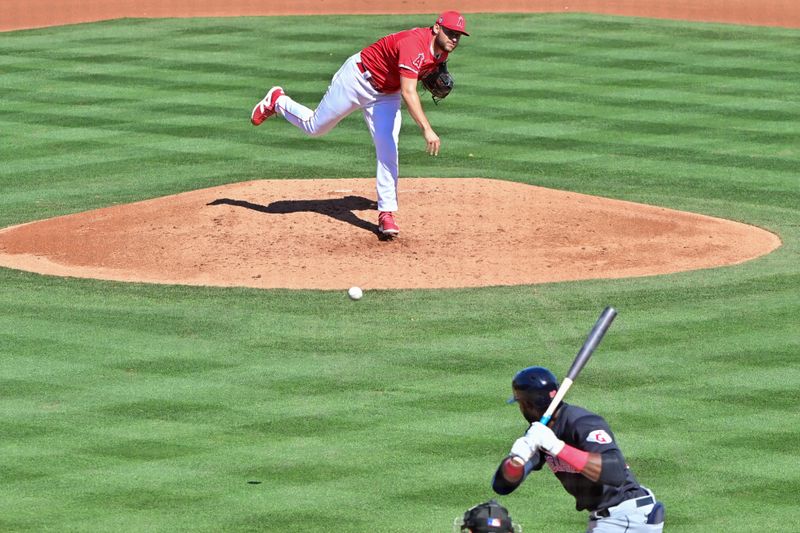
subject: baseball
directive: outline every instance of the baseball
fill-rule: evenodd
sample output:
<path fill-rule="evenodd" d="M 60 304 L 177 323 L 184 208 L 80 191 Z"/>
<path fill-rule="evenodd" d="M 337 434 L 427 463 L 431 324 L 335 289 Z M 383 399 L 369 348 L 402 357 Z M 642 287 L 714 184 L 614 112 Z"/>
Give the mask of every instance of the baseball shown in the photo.
<path fill-rule="evenodd" d="M 352 286 L 348 291 L 348 296 L 353 300 L 358 300 L 362 298 L 363 294 L 363 293 L 362 289 L 356 286 Z"/>

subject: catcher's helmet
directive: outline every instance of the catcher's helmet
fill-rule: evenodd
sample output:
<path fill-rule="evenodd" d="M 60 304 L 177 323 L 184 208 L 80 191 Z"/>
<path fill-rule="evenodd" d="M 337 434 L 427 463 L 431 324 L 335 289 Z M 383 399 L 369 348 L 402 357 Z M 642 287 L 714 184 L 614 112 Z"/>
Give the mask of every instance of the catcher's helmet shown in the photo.
<path fill-rule="evenodd" d="M 496 500 L 492 499 L 487 502 L 476 505 L 466 511 L 462 520 L 456 519 L 458 530 L 462 532 L 467 531 L 473 533 L 515 533 L 515 531 L 521 532 L 521 529 L 516 529 L 506 508 L 500 505 Z"/>
<path fill-rule="evenodd" d="M 538 409 L 542 411 L 546 410 L 559 387 L 558 381 L 554 374 L 544 367 L 532 366 L 519 371 L 514 377 L 512 381 L 512 388 L 523 395 L 526 400 Z M 517 399 L 513 397 L 508 400 L 508 403 L 514 403 Z"/>

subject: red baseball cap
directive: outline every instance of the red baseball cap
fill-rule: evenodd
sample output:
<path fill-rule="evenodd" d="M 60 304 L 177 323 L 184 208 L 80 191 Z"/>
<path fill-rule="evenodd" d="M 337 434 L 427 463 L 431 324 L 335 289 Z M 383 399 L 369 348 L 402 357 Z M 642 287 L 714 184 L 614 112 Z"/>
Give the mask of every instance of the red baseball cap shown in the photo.
<path fill-rule="evenodd" d="M 458 11 L 445 11 L 437 18 L 436 23 L 450 30 L 459 32 L 465 35 L 469 36 L 469 33 L 465 31 L 466 29 L 466 25 L 464 17 Z"/>

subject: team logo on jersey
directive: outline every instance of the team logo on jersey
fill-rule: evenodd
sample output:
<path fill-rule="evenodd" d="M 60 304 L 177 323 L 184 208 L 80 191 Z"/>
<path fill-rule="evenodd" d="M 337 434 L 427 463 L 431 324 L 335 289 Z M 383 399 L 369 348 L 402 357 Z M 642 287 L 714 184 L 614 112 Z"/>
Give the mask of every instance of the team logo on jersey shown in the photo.
<path fill-rule="evenodd" d="M 567 463 L 555 457 L 546 454 L 545 459 L 546 463 L 551 470 L 554 474 L 560 472 L 575 474 L 580 473 L 576 469 Z"/>
<path fill-rule="evenodd" d="M 592 442 L 600 444 L 609 444 L 613 442 L 613 440 L 609 434 L 605 431 L 601 429 L 602 430 L 596 430 L 590 433 L 586 439 L 587 442 Z"/>
<path fill-rule="evenodd" d="M 419 53 L 417 57 L 412 61 L 412 65 L 418 69 L 418 71 L 421 67 L 425 57 L 423 53 Z"/>

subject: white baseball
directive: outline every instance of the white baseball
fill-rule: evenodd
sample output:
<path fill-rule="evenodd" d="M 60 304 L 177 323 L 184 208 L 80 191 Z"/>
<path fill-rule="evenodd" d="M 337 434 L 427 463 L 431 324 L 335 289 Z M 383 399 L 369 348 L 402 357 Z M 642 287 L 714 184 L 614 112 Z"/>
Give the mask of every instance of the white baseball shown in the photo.
<path fill-rule="evenodd" d="M 363 294 L 363 293 L 362 289 L 356 286 L 352 286 L 348 291 L 348 296 L 353 300 L 358 300 L 362 298 Z"/>

